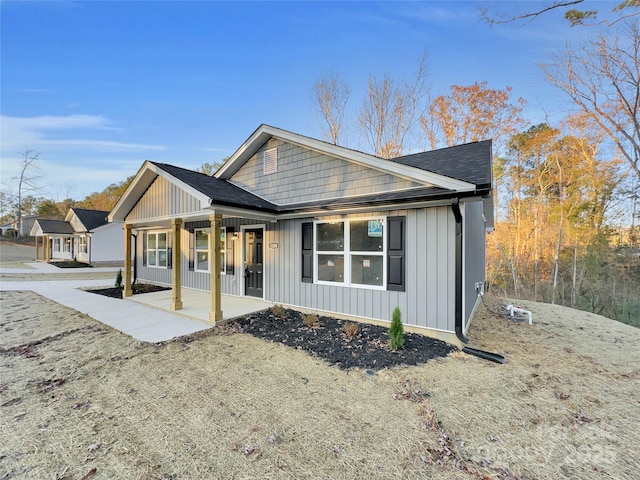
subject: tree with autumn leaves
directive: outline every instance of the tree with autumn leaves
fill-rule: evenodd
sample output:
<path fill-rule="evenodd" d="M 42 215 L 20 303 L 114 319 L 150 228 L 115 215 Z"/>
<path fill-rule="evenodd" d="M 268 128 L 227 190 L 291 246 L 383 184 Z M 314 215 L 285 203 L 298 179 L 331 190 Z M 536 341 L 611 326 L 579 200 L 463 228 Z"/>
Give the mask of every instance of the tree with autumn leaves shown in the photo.
<path fill-rule="evenodd" d="M 399 156 L 416 149 L 432 149 L 491 138 L 494 142 L 494 198 L 496 210 L 496 230 L 488 236 L 487 259 L 487 287 L 504 296 L 561 304 L 595 312 L 640 326 L 640 244 L 637 232 L 640 172 L 638 168 L 640 157 L 640 38 L 637 20 L 633 18 L 596 37 L 577 50 L 566 49 L 552 58 L 552 62 L 542 67 L 548 79 L 574 102 L 575 112 L 556 125 L 528 125 L 523 116 L 526 100 L 511 98 L 511 88 L 492 89 L 484 82 L 451 86 L 448 92 L 434 96 L 426 82 L 426 64 L 423 56 L 414 79 L 397 79 L 386 73 L 382 79 L 370 77 L 367 94 L 355 116 L 360 127 L 347 129 L 353 135 L 347 139 L 345 121 L 350 88 L 347 82 L 334 75 L 329 82 L 321 78 L 319 82 L 325 103 L 319 111 L 333 142 L 361 146 L 384 159 Z M 340 104 L 327 104 L 333 98 L 340 99 Z M 313 101 L 318 105 L 321 99 L 316 95 Z"/>

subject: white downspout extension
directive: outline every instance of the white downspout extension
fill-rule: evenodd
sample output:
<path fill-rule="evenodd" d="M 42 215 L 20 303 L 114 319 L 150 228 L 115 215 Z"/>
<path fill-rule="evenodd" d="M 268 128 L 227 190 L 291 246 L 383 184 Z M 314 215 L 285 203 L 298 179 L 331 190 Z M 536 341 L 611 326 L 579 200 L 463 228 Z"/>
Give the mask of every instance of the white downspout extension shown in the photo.
<path fill-rule="evenodd" d="M 527 314 L 528 316 L 528 322 L 531 326 L 532 324 L 532 312 L 524 309 L 520 307 L 512 305 L 507 305 L 507 309 L 509 312 L 511 317 L 514 317 L 516 313 L 521 314 Z"/>

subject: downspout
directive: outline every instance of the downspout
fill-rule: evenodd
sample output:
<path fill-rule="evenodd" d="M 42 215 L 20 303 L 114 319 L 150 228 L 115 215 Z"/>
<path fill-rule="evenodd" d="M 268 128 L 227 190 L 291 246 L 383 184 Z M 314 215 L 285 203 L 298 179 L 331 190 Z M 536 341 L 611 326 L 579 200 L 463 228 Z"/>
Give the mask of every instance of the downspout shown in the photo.
<path fill-rule="evenodd" d="M 455 229 L 455 332 L 458 339 L 464 343 L 468 343 L 469 340 L 464 333 L 463 326 L 463 274 L 462 255 L 463 239 L 462 216 L 459 203 L 459 198 L 455 197 L 452 201 L 452 210 L 456 222 Z"/>

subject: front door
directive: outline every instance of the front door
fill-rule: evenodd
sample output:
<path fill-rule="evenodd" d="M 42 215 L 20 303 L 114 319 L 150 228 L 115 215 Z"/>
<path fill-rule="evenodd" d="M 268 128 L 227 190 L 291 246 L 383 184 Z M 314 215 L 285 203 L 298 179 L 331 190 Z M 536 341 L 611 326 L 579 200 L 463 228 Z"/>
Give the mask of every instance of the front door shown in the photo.
<path fill-rule="evenodd" d="M 244 261 L 245 271 L 245 295 L 254 297 L 263 298 L 263 229 L 252 229 L 250 230 L 245 230 L 244 237 L 244 247 L 245 257 Z"/>

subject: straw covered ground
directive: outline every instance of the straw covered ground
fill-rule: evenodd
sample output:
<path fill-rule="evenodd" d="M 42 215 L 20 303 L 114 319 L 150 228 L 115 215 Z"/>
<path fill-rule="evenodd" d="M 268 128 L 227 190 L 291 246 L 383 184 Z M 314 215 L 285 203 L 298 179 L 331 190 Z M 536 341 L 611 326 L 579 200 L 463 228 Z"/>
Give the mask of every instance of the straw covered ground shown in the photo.
<path fill-rule="evenodd" d="M 469 333 L 475 346 L 507 355 L 508 364 L 495 364 L 459 352 L 416 366 L 381 370 L 374 375 L 362 369 L 342 370 L 300 350 L 223 328 L 162 344 L 142 344 L 81 314 L 29 292 L 1 292 L 0 355 L 0 478 L 73 479 L 331 478 L 558 479 L 632 479 L 640 468 L 633 446 L 640 444 L 638 329 L 590 314 L 548 305 L 527 303 L 534 313 L 534 326 L 495 317 L 482 306 Z M 498 308 L 502 301 L 490 298 L 490 308 Z"/>
<path fill-rule="evenodd" d="M 640 468 L 636 446 L 640 444 L 640 330 L 596 315 L 539 303 L 521 302 L 534 313 L 534 324 L 517 323 L 503 317 L 504 300 L 487 296 L 488 309 L 480 305 L 469 332 L 472 346 L 505 355 L 509 362 L 499 365 L 457 351 L 415 366 L 385 368 L 374 372 L 364 368 L 340 368 L 299 348 L 257 338 L 232 325 L 161 344 L 142 344 L 86 316 L 30 292 L 0 292 L 0 480 L 14 479 L 349 479 L 426 478 L 449 479 L 635 479 Z"/>

